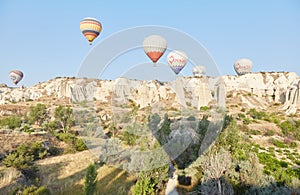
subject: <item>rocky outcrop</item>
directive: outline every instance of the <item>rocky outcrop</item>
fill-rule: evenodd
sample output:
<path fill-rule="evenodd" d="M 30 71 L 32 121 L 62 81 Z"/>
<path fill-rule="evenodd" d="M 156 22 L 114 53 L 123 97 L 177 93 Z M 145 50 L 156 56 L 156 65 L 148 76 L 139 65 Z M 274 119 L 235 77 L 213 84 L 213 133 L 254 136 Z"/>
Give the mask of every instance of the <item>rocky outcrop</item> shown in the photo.
<path fill-rule="evenodd" d="M 133 101 L 142 108 L 151 105 L 162 102 L 167 106 L 176 108 L 181 107 L 193 107 L 199 109 L 203 106 L 207 106 L 212 102 L 216 103 L 220 106 L 225 106 L 226 94 L 232 94 L 235 98 L 242 92 L 252 94 L 251 98 L 246 96 L 241 97 L 243 104 L 249 107 L 259 107 L 263 109 L 267 109 L 269 104 L 280 103 L 287 114 L 294 113 L 300 108 L 299 85 L 299 78 L 296 73 L 274 72 L 269 73 L 251 73 L 240 76 L 223 76 L 219 78 L 207 77 L 179 77 L 174 81 L 170 82 L 148 81 L 131 80 L 124 78 L 119 78 L 115 80 L 105 80 L 77 78 L 58 78 L 47 81 L 28 88 L 11 88 L 4 85 L 0 85 L 0 104 L 30 100 L 36 100 L 42 97 L 52 96 L 58 98 L 66 98 L 73 102 L 92 101 L 97 100 L 105 103 L 120 104 L 124 103 L 129 99 Z"/>
<path fill-rule="evenodd" d="M 287 114 L 295 113 L 300 107 L 299 90 L 299 82 L 300 80 L 297 74 L 292 72 L 271 72 L 267 73 L 261 72 L 263 73 L 251 73 L 240 76 L 221 76 L 224 81 L 227 93 L 232 92 L 233 96 L 236 96 L 242 91 L 251 95 L 253 97 L 242 96 L 241 98 L 244 104 L 250 107 L 259 107 L 263 109 L 267 109 L 270 104 L 279 103 L 284 105 L 283 108 Z"/>

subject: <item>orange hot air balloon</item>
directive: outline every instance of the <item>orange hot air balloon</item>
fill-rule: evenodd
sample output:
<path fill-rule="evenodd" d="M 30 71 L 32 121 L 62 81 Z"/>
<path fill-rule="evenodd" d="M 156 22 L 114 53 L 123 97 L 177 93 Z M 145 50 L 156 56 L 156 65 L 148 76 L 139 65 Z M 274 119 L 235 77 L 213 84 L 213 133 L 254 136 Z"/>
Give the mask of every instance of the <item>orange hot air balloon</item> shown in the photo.
<path fill-rule="evenodd" d="M 91 45 L 94 39 L 98 37 L 102 30 L 102 26 L 100 22 L 96 19 L 95 18 L 87 17 L 88 18 L 84 18 L 80 23 L 80 30 L 81 30 L 83 34 L 89 42 L 90 44 Z"/>
<path fill-rule="evenodd" d="M 152 61 L 154 63 L 156 63 L 164 53 L 166 50 L 167 46 L 167 42 L 162 36 L 156 35 L 153 35 L 146 37 L 143 42 L 143 47 L 146 54 Z"/>

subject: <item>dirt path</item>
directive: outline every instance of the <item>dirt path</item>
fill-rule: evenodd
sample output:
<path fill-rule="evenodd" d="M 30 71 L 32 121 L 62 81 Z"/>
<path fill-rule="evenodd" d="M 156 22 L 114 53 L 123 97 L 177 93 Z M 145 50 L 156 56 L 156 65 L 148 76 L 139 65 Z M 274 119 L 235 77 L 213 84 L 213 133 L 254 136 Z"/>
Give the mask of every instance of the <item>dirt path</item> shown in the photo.
<path fill-rule="evenodd" d="M 169 174 L 169 181 L 168 181 L 165 193 L 165 195 L 179 195 L 176 187 L 177 185 L 177 180 L 178 176 L 176 172 L 176 170 L 171 164 Z"/>

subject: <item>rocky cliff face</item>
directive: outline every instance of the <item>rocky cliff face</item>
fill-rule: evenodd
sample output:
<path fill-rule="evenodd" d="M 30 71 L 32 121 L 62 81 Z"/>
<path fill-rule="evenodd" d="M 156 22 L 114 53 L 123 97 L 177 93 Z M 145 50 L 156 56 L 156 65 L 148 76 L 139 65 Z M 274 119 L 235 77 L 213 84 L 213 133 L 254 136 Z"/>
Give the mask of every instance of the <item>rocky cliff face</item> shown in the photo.
<path fill-rule="evenodd" d="M 232 96 L 237 96 L 241 91 L 245 92 L 249 94 L 249 96 L 241 96 L 242 101 L 246 106 L 251 107 L 258 107 L 262 109 L 267 109 L 270 104 L 279 103 L 283 105 L 283 108 L 287 114 L 295 113 L 300 107 L 299 89 L 300 79 L 297 74 L 292 72 L 288 73 L 284 72 L 272 72 L 268 73 L 252 73 L 241 76 L 223 76 L 222 78 L 225 84 L 227 93 L 232 92 Z"/>
<path fill-rule="evenodd" d="M 4 104 L 13 101 L 17 102 L 19 101 L 36 100 L 43 97 L 67 98 L 71 102 L 75 102 L 99 100 L 104 103 L 110 103 L 115 102 L 122 103 L 127 99 L 131 99 L 142 108 L 159 102 L 163 102 L 168 106 L 176 107 L 185 106 L 190 106 L 198 109 L 211 103 L 216 102 L 220 105 L 225 106 L 225 94 L 231 94 L 232 98 L 240 96 L 244 105 L 250 107 L 258 107 L 262 109 L 267 109 L 269 104 L 280 103 L 287 114 L 294 113 L 300 108 L 300 101 L 299 92 L 300 78 L 294 73 L 289 73 L 282 72 L 278 73 L 253 73 L 240 76 L 223 76 L 219 78 L 203 77 L 181 77 L 172 82 L 146 81 L 131 80 L 124 78 L 120 78 L 112 81 L 110 80 L 85 79 L 81 78 L 58 78 L 47 81 L 28 88 L 10 88 L 3 85 L 0 86 L 0 104 Z M 248 96 L 241 96 L 241 93 L 252 94 Z"/>

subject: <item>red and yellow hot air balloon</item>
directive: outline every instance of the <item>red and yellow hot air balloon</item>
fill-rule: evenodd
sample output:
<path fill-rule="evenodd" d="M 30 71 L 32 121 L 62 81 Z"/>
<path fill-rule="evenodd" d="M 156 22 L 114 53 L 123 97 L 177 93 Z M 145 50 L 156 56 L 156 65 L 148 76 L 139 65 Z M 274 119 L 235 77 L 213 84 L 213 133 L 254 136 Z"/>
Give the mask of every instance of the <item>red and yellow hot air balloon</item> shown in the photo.
<path fill-rule="evenodd" d="M 154 63 L 156 63 L 164 53 L 166 50 L 167 46 L 167 42 L 162 36 L 156 35 L 153 35 L 146 37 L 143 42 L 143 47 L 146 54 L 152 61 Z"/>
<path fill-rule="evenodd" d="M 21 81 L 23 77 L 23 73 L 21 71 L 17 70 L 12 70 L 11 72 L 10 70 L 9 76 L 11 80 L 12 80 L 15 85 L 16 85 Z"/>
<path fill-rule="evenodd" d="M 80 23 L 80 30 L 81 30 L 83 34 L 89 42 L 90 44 L 91 45 L 94 39 L 98 37 L 102 30 L 102 26 L 100 22 L 96 19 L 95 18 L 87 17 L 88 18 L 84 18 Z"/>

